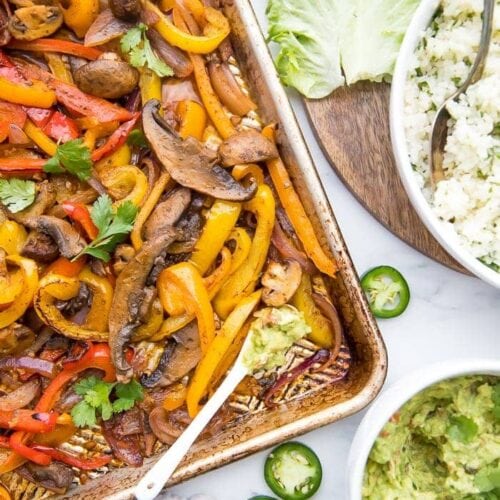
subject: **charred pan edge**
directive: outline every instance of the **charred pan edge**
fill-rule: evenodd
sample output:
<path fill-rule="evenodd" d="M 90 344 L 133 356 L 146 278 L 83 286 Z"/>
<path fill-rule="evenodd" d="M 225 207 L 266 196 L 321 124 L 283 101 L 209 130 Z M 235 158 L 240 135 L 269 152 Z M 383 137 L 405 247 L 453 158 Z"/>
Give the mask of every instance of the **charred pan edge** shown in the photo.
<path fill-rule="evenodd" d="M 262 100 L 268 99 L 283 132 L 281 147 L 288 153 L 284 159 L 288 165 L 291 157 L 300 172 L 300 177 L 311 196 L 312 208 L 318 216 L 324 236 L 323 240 L 333 253 L 338 263 L 340 285 L 354 316 L 350 322 L 358 322 L 363 334 L 363 344 L 360 348 L 370 360 L 367 364 L 368 375 L 361 389 L 349 398 L 319 411 L 297 416 L 293 421 L 241 442 L 236 441 L 230 446 L 212 450 L 198 457 L 199 446 L 187 458 L 169 481 L 169 486 L 239 459 L 280 442 L 349 416 L 361 410 L 375 398 L 384 383 L 387 369 L 387 358 L 386 349 L 375 321 L 371 314 L 351 259 L 327 198 L 316 168 L 312 160 L 285 92 L 279 81 L 268 49 L 249 0 L 224 0 L 225 10 L 233 29 L 232 38 L 237 50 L 242 49 L 245 57 L 237 57 L 238 61 L 244 70 L 251 67 L 258 71 L 261 81 L 247 80 L 251 90 L 257 92 L 254 86 L 260 84 L 267 94 Z M 94 499 L 97 495 L 113 500 L 130 499 L 137 480 L 154 464 L 154 458 L 147 461 L 143 467 L 135 469 L 129 468 L 116 470 L 83 486 L 79 490 L 70 492 L 72 499 Z M 307 396 L 300 401 L 307 407 Z M 259 107 L 259 114 L 266 115 L 264 111 Z"/>

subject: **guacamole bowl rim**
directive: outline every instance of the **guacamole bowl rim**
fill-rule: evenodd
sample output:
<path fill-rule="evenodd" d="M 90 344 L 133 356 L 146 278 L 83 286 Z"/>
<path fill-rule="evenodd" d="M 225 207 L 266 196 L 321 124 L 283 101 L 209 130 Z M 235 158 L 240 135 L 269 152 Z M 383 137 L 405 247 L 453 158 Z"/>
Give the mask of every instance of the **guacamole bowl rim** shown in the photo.
<path fill-rule="evenodd" d="M 347 476 L 346 480 L 348 492 L 347 496 L 348 500 L 360 500 L 362 496 L 362 490 L 367 460 L 375 441 L 379 435 L 381 430 L 394 413 L 413 397 L 423 390 L 441 381 L 469 375 L 491 375 L 500 377 L 500 360 L 483 358 L 475 359 L 457 359 L 431 364 L 411 372 L 388 386 L 371 405 L 362 420 L 356 432 L 350 448 L 347 464 Z"/>

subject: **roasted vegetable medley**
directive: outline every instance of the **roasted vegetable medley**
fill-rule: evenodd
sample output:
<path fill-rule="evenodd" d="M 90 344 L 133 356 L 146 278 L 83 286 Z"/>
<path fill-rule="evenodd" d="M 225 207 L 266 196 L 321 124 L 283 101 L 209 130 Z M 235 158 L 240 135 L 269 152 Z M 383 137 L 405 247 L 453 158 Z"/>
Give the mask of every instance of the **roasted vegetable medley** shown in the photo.
<path fill-rule="evenodd" d="M 321 245 L 279 153 L 279 129 L 274 123 L 262 123 L 232 51 L 229 22 L 216 1 L 186 0 L 59 0 L 2 0 L 0 10 L 0 474 L 15 473 L 53 492 L 64 493 L 78 476 L 110 464 L 138 466 L 162 444 L 172 444 L 230 368 L 254 320 L 254 313 L 265 308 L 293 308 L 307 325 L 308 338 L 317 346 L 316 354 L 280 377 L 252 379 L 262 401 L 274 406 L 282 388 L 307 371 L 335 362 L 343 339 L 342 326 L 329 293 L 330 278 L 335 278 L 336 264 Z M 229 404 L 212 422 L 206 432 L 216 432 L 232 418 Z M 88 435 L 103 434 L 106 450 L 80 440 L 75 448 L 75 437 Z M 259 328 L 273 330 L 260 316 Z"/>

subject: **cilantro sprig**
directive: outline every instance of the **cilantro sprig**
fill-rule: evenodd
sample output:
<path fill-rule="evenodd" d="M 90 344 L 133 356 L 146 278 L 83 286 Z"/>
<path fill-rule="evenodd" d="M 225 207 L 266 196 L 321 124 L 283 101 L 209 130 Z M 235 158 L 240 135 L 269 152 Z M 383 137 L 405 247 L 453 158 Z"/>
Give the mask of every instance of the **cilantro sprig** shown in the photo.
<path fill-rule="evenodd" d="M 94 376 L 90 376 L 79 381 L 74 387 L 75 392 L 83 397 L 83 400 L 76 404 L 72 409 L 71 413 L 74 424 L 78 427 L 92 426 L 96 424 L 98 418 L 101 417 L 104 421 L 108 420 L 115 414 L 123 412 L 132 408 L 137 401 L 141 401 L 144 396 L 142 387 L 137 381 L 133 380 L 126 384 L 120 383 L 108 383 Z"/>
<path fill-rule="evenodd" d="M 98 236 L 78 254 L 75 259 L 79 258 L 82 254 L 88 254 L 93 256 L 106 262 L 110 261 L 110 255 L 117 245 L 123 241 L 132 229 L 138 210 L 138 209 L 132 202 L 128 200 L 120 204 L 116 210 L 113 207 L 111 199 L 108 195 L 101 195 L 92 206 L 91 215 L 92 220 L 98 229 Z"/>
<path fill-rule="evenodd" d="M 80 180 L 85 181 L 91 177 L 92 162 L 91 157 L 91 153 L 88 147 L 84 144 L 82 139 L 75 139 L 62 144 L 58 145 L 55 155 L 44 165 L 44 171 L 48 173 L 61 173 L 68 172 L 78 177 Z"/>
<path fill-rule="evenodd" d="M 13 178 L 9 180 L 5 179 L 0 179 L 0 201 L 13 213 L 18 212 L 28 207 L 34 202 L 36 195 L 36 187 L 35 182 L 28 180 L 24 180 Z"/>
<path fill-rule="evenodd" d="M 130 64 L 137 68 L 147 67 L 160 77 L 173 76 L 174 73 L 171 67 L 158 57 L 152 49 L 150 42 L 146 36 L 147 26 L 141 22 L 140 24 L 132 28 L 121 38 L 120 45 L 121 49 L 124 54 L 128 54 Z"/>

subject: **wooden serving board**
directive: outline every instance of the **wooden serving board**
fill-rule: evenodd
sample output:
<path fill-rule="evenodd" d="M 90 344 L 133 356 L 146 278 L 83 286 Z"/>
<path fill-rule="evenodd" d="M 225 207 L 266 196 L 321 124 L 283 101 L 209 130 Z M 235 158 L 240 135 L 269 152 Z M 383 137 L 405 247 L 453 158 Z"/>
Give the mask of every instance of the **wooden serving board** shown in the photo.
<path fill-rule="evenodd" d="M 318 100 L 305 99 L 305 105 L 312 125 L 323 151 L 343 181 L 358 199 L 382 224 L 407 243 L 426 255 L 447 266 L 464 273 L 468 272 L 444 250 L 422 223 L 407 196 L 399 177 L 391 146 L 389 127 L 389 105 L 390 85 L 382 83 L 361 82 L 352 86 L 340 88 L 324 99 Z"/>

